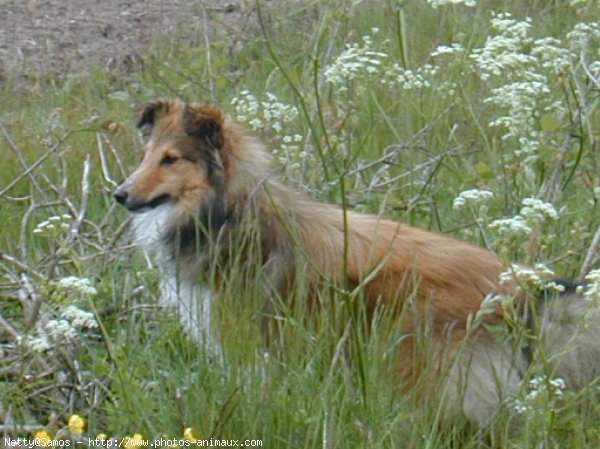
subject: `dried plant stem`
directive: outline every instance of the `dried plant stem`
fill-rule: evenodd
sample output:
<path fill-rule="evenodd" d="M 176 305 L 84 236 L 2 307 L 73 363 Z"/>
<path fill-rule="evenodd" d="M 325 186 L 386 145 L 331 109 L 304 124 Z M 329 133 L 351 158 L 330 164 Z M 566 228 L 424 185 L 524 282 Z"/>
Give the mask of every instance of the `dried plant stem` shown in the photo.
<path fill-rule="evenodd" d="M 206 68 L 208 72 L 208 79 L 210 96 L 212 102 L 216 101 L 216 91 L 214 79 L 214 75 L 212 66 L 212 62 L 211 45 L 209 33 L 209 26 L 207 17 L 206 4 L 203 4 L 202 11 L 202 23 L 204 44 L 206 53 Z"/>
<path fill-rule="evenodd" d="M 102 171 L 103 176 L 106 182 L 110 184 L 114 187 L 117 187 L 118 183 L 114 181 L 110 175 L 110 171 L 108 165 L 101 133 L 97 133 L 96 136 L 97 145 L 100 158 L 101 165 Z"/>
<path fill-rule="evenodd" d="M 15 340 L 19 337 L 19 333 L 4 319 L 2 315 L 0 315 L 0 331 L 4 331 L 6 333 Z"/>
<path fill-rule="evenodd" d="M 3 196 L 22 180 L 27 177 L 30 177 L 30 174 L 42 164 L 46 159 L 60 148 L 65 140 L 70 136 L 78 132 L 89 131 L 86 129 L 82 129 L 78 130 L 70 131 L 63 136 L 58 142 L 49 149 L 41 156 L 31 165 L 27 167 L 24 171 L 0 191 L 0 196 Z"/>
<path fill-rule="evenodd" d="M 66 242 L 67 246 L 71 244 L 75 237 L 79 232 L 82 223 L 86 215 L 89 203 L 90 193 L 90 180 L 89 182 L 91 163 L 90 156 L 88 155 L 83 163 L 83 167 L 81 189 L 82 198 L 80 208 L 70 230 Z"/>
<path fill-rule="evenodd" d="M 0 252 L 0 259 L 4 260 L 15 267 L 20 271 L 28 273 L 40 280 L 45 280 L 46 278 L 44 275 L 23 263 L 12 256 L 8 254 Z"/>
<path fill-rule="evenodd" d="M 14 141 L 6 129 L 0 121 L 0 130 L 4 136 L 8 144 L 8 145 L 18 158 L 19 162 L 25 171 L 26 175 L 30 178 L 31 183 L 47 202 L 46 192 L 45 192 L 38 183 L 37 179 L 31 172 L 27 170 L 28 166 L 22 151 Z M 0 195 L 5 192 L 4 191 L 0 193 Z"/>
<path fill-rule="evenodd" d="M 42 299 L 36 292 L 30 279 L 26 274 L 22 273 L 20 280 L 19 296 L 23 306 L 25 318 L 25 328 L 30 329 L 37 323 L 39 315 Z"/>
<path fill-rule="evenodd" d="M 600 226 L 596 232 L 593 238 L 581 268 L 579 275 L 580 280 L 586 279 L 585 278 L 591 269 L 592 265 L 593 264 L 600 245 Z"/>

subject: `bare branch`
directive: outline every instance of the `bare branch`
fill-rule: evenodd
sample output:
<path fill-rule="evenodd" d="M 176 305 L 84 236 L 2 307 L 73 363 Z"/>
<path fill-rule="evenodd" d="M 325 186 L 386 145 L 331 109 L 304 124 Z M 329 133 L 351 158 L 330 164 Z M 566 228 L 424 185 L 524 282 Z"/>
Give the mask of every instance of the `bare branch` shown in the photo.
<path fill-rule="evenodd" d="M 596 232 L 593 238 L 581 268 L 579 275 L 579 279 L 582 280 L 586 277 L 590 270 L 594 262 L 600 243 L 600 226 Z"/>
<path fill-rule="evenodd" d="M 0 191 L 0 196 L 2 196 L 9 191 L 17 184 L 22 180 L 30 175 L 31 172 L 39 167 L 46 159 L 60 148 L 65 140 L 73 134 L 81 132 L 91 131 L 88 129 L 80 129 L 67 132 L 58 142 L 49 149 L 31 165 L 25 169 L 25 171 L 18 176 Z"/>
<path fill-rule="evenodd" d="M 36 177 L 32 175 L 31 171 L 28 171 L 28 165 L 26 161 L 22 151 L 14 141 L 6 129 L 0 121 L 0 130 L 4 136 L 8 144 L 8 145 L 18 158 L 19 162 L 25 171 L 25 172 L 30 179 L 31 183 L 42 196 L 46 201 L 47 199 L 45 192 L 38 183 Z M 5 192 L 1 192 L 0 195 L 3 193 Z"/>
<path fill-rule="evenodd" d="M 105 181 L 114 187 L 118 187 L 118 183 L 113 180 L 110 174 L 110 170 L 109 169 L 105 152 L 104 145 L 102 141 L 102 134 L 97 132 L 96 137 L 97 143 L 100 159 L 103 177 L 104 177 Z"/>
<path fill-rule="evenodd" d="M 0 259 L 1 259 L 16 267 L 21 271 L 28 273 L 41 280 L 45 280 L 46 278 L 45 276 L 32 268 L 31 268 L 24 263 L 18 260 L 12 256 L 8 254 L 0 252 Z"/>

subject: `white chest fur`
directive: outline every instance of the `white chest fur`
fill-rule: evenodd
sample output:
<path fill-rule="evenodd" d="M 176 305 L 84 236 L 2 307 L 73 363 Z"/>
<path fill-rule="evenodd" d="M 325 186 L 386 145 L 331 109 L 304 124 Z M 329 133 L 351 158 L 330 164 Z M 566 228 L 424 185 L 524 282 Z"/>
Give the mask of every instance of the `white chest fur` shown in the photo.
<path fill-rule="evenodd" d="M 135 240 L 153 260 L 157 262 L 160 273 L 160 285 L 161 295 L 159 303 L 176 311 L 183 327 L 190 337 L 219 352 L 218 345 L 212 336 L 211 327 L 211 310 L 214 295 L 209 288 L 201 284 L 198 273 L 194 269 L 193 263 L 186 265 L 185 270 L 181 270 L 178 266 L 178 261 L 173 259 L 164 246 L 162 238 L 175 212 L 173 206 L 166 204 L 141 214 L 133 216 L 132 226 Z"/>

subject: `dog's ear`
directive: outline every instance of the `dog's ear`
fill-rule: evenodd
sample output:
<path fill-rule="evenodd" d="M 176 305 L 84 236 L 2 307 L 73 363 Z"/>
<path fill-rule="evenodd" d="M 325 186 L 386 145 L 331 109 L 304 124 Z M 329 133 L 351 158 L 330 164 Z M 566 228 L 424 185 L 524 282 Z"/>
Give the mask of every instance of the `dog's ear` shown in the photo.
<path fill-rule="evenodd" d="M 184 130 L 189 136 L 198 140 L 209 149 L 221 150 L 223 146 L 222 126 L 224 121 L 224 114 L 220 109 L 214 108 L 197 106 L 193 105 L 187 105 L 184 111 Z"/>
<path fill-rule="evenodd" d="M 139 118 L 136 126 L 144 135 L 148 135 L 155 122 L 159 112 L 168 113 L 169 109 L 169 102 L 165 100 L 159 99 L 157 100 L 145 103 L 139 108 Z"/>

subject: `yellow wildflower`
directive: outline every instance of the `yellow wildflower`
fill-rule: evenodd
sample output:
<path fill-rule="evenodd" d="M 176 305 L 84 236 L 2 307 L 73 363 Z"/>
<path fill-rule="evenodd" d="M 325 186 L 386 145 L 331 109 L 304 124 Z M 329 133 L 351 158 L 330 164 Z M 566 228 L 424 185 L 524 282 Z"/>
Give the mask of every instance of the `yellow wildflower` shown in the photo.
<path fill-rule="evenodd" d="M 125 443 L 125 449 L 137 449 L 141 447 L 144 447 L 144 441 L 142 435 L 138 433 L 137 433 L 130 437 L 127 437 Z"/>
<path fill-rule="evenodd" d="M 83 431 L 85 426 L 85 421 L 83 418 L 78 415 L 71 415 L 68 420 L 67 424 L 69 429 L 72 433 L 80 434 L 84 432 Z"/>
<path fill-rule="evenodd" d="M 35 439 L 37 445 L 45 447 L 50 445 L 52 440 L 52 436 L 51 435 L 48 431 L 44 430 L 39 430 L 41 431 L 37 431 L 34 435 L 34 441 Z"/>
<path fill-rule="evenodd" d="M 105 433 L 98 433 L 95 438 L 96 440 L 101 441 L 106 441 L 108 439 L 108 435 Z"/>
<path fill-rule="evenodd" d="M 197 438 L 195 436 L 191 427 L 188 427 L 184 429 L 183 435 L 186 440 L 192 442 L 192 443 L 196 443 L 197 442 Z"/>

